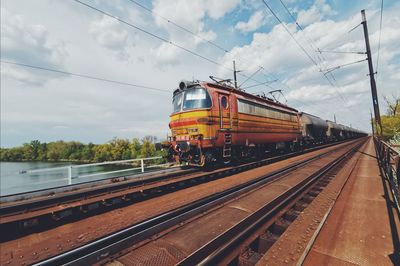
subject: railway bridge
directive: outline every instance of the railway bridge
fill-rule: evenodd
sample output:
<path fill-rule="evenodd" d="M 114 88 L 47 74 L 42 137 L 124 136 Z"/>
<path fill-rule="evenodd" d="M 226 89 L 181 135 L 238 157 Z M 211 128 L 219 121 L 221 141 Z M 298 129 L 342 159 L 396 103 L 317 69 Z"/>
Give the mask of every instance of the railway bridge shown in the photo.
<path fill-rule="evenodd" d="M 400 265 L 400 240 L 399 178 L 400 166 L 399 152 L 380 140 L 370 136 L 336 143 L 324 144 L 303 150 L 272 154 L 264 158 L 242 161 L 207 170 L 195 168 L 163 168 L 147 173 L 142 160 L 138 166 L 140 174 L 133 175 L 117 172 L 119 176 L 75 184 L 69 178 L 69 185 L 1 197 L 0 214 L 1 239 L 0 248 L 2 265 L 59 265 L 63 264 L 74 265 L 103 264 L 108 265 L 348 265 Z"/>

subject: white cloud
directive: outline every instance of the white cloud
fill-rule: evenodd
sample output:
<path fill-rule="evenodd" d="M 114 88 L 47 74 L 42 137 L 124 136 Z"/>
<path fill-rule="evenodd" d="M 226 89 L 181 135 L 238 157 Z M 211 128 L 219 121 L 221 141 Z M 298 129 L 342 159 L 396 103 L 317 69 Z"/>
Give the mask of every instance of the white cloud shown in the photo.
<path fill-rule="evenodd" d="M 207 1 L 202 1 L 205 5 L 206 10 L 210 17 L 214 19 L 218 19 L 220 18 L 234 9 L 240 2 L 240 0 L 209 0 Z"/>
<path fill-rule="evenodd" d="M 122 29 L 120 23 L 114 19 L 104 15 L 101 19 L 92 22 L 89 29 L 89 33 L 93 35 L 98 42 L 100 44 L 110 49 L 114 49 L 119 50 L 125 46 L 127 41 L 128 36 L 128 32 L 126 30 Z"/>
<path fill-rule="evenodd" d="M 334 113 L 341 118 L 342 123 L 355 125 L 361 128 L 364 122 L 365 130 L 369 129 L 367 124 L 371 99 L 367 65 L 366 61 L 361 63 L 341 68 L 333 72 L 336 81 L 329 77 L 336 86 L 331 86 L 319 70 L 344 64 L 364 59 L 366 55 L 346 54 L 323 54 L 325 62 L 317 68 L 290 37 L 283 27 L 279 23 L 268 33 L 254 33 L 250 44 L 234 47 L 228 54 L 223 57 L 223 63 L 228 64 L 236 59 L 237 68 L 245 70 L 248 77 L 256 71 L 259 65 L 264 66 L 267 71 L 275 73 L 280 77 L 280 81 L 270 85 L 277 89 L 284 89 L 290 105 L 331 120 Z M 365 51 L 364 37 L 361 29 L 350 34 L 347 33 L 349 29 L 361 22 L 360 14 L 341 21 L 324 20 L 320 17 L 304 28 L 304 32 L 298 31 L 293 23 L 287 25 L 289 29 L 297 40 L 317 62 L 316 53 L 309 43 L 310 38 L 316 47 L 327 50 L 352 51 Z M 400 50 L 398 49 L 400 34 L 395 25 L 399 25 L 400 19 L 397 15 L 400 10 L 398 5 L 385 13 L 385 22 L 382 30 L 381 49 L 378 79 L 379 98 L 396 90 L 400 75 L 398 73 L 400 67 L 396 59 L 400 57 Z M 368 18 L 371 47 L 375 65 L 379 31 L 379 12 L 369 10 Z M 322 2 L 315 3 L 323 13 L 333 12 L 329 7 L 323 7 Z M 232 75 L 226 69 L 220 68 L 219 75 L 223 77 Z M 268 91 L 272 88 L 253 87 L 249 92 L 253 92 L 261 90 Z M 258 80 L 263 82 L 267 78 L 261 74 L 254 77 Z M 239 77 L 242 81 L 246 77 Z M 379 86 L 380 82 L 385 86 Z"/>
<path fill-rule="evenodd" d="M 88 142 L 103 143 L 115 137 L 130 138 L 153 134 L 163 139 L 168 131 L 168 121 L 171 108 L 171 94 L 180 79 L 192 79 L 208 80 L 208 76 L 232 77 L 232 73 L 223 68 L 218 71 L 216 66 L 135 30 L 125 25 L 103 20 L 101 15 L 71 1 L 40 0 L 36 1 L 12 0 L 2 0 L 2 7 L 9 11 L 9 15 L 1 17 L 2 35 L 1 44 L 2 60 L 15 60 L 19 62 L 64 69 L 72 72 L 170 90 L 170 94 L 71 76 L 59 78 L 43 71 L 1 64 L 1 133 L 2 145 L 7 146 L 19 145 L 34 139 L 49 141 L 61 139 Z M 237 7 L 238 12 L 228 15 L 236 20 L 244 13 L 257 12 L 260 1 L 244 1 L 239 5 L 239 1 L 214 2 L 204 1 L 157 1 L 153 3 L 153 10 L 209 40 L 213 40 L 227 48 L 236 44 L 227 55 L 189 34 L 149 13 L 135 10 L 133 5 L 124 0 L 92 1 L 99 8 L 215 60 L 231 68 L 232 60 L 236 58 L 237 68 L 249 76 L 261 65 L 278 77 L 280 81 L 270 84 L 277 89 L 284 88 L 289 105 L 327 119 L 333 119 L 333 114 L 344 124 L 362 124 L 363 129 L 369 130 L 369 109 L 371 100 L 367 64 L 359 64 L 334 72 L 339 85 L 337 89 L 346 99 L 345 105 L 334 90 L 296 45 L 281 25 L 275 27 L 269 32 L 255 32 L 250 42 L 237 31 L 225 30 L 233 27 L 225 17 Z M 385 10 L 381 44 L 380 63 L 377 76 L 379 97 L 396 92 L 400 81 L 399 46 L 400 32 L 396 27 L 400 22 L 400 5 L 393 4 Z M 348 30 L 360 22 L 359 13 L 338 22 L 336 17 L 324 18 L 304 27 L 304 31 L 317 47 L 328 50 L 365 50 L 361 26 L 351 34 L 347 34 Z M 367 9 L 371 45 L 375 65 L 379 24 L 379 12 Z M 325 54 L 326 66 L 334 66 L 357 60 L 363 56 L 351 55 Z M 315 56 L 301 32 L 297 32 L 294 24 L 288 24 L 289 29 L 308 51 Z M 272 88 L 255 87 L 247 90 L 251 93 Z M 267 80 L 261 71 L 253 77 L 259 80 Z M 16 14 L 21 14 L 23 28 L 19 28 Z M 12 27 L 12 33 L 3 34 L 4 27 Z M 239 75 L 239 84 L 246 78 Z M 127 57 L 120 58 L 122 50 Z M 381 101 L 381 111 L 386 108 Z M 245 85 L 253 85 L 252 80 Z"/>
<path fill-rule="evenodd" d="M 209 0 L 205 1 L 201 0 L 188 1 L 184 0 L 171 1 L 155 0 L 153 3 L 153 12 L 156 25 L 166 31 L 168 35 L 168 39 L 188 49 L 194 50 L 200 44 L 206 41 L 213 41 L 217 38 L 217 34 L 211 30 L 205 30 L 204 19 L 208 16 L 213 19 L 218 19 L 230 12 L 240 3 L 240 0 Z M 182 60 L 180 57 L 184 52 L 183 51 L 165 43 L 163 43 L 151 52 L 157 64 L 175 64 Z M 177 24 L 183 26 L 192 32 L 201 37 L 201 38 L 192 35 L 170 24 L 163 18 L 167 18 Z"/>
<path fill-rule="evenodd" d="M 301 10 L 298 12 L 297 21 L 302 25 L 308 25 L 314 22 L 316 22 L 322 20 L 326 15 L 330 15 L 335 14 L 329 4 L 326 3 L 325 0 L 316 0 L 312 6 L 307 10 Z"/>
<path fill-rule="evenodd" d="M 236 29 L 243 32 L 249 32 L 257 30 L 260 27 L 264 24 L 264 14 L 262 11 L 258 11 L 252 15 L 247 22 L 240 21 L 235 25 L 235 29 Z"/>
<path fill-rule="evenodd" d="M 50 36 L 46 27 L 40 24 L 31 24 L 27 22 L 24 16 L 16 14 L 11 14 L 7 9 L 2 7 L 1 10 L 1 41 L 2 59 L 10 61 L 22 62 L 29 64 L 38 65 L 44 67 L 50 67 L 63 68 L 64 60 L 67 54 L 64 45 L 61 41 L 55 39 Z M 58 75 L 49 74 L 45 77 L 36 77 L 35 73 L 27 70 L 22 70 L 18 67 L 7 65 L 1 70 L 4 75 L 12 77 L 21 82 L 25 82 L 38 85 L 43 83 L 50 77 L 54 77 Z"/>

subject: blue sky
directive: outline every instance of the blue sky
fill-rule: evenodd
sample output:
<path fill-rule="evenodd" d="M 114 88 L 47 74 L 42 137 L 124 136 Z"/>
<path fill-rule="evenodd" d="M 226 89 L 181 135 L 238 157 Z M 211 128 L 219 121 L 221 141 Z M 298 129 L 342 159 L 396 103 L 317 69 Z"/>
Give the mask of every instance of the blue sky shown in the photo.
<path fill-rule="evenodd" d="M 48 0 L 27 1 L 19 0 L 1 0 L 1 60 L 32 65 L 158 88 L 166 91 L 160 92 L 27 68 L 1 62 L 1 147 L 17 146 L 34 139 L 42 141 L 75 140 L 86 142 L 103 143 L 115 137 L 124 138 L 142 137 L 149 134 L 162 138 L 167 134 L 172 92 L 181 79 L 209 80 L 210 75 L 231 79 L 232 74 L 230 70 L 233 59 L 244 75 L 249 76 L 263 67 L 253 78 L 262 82 L 278 78 L 270 87 L 258 86 L 247 89 L 251 93 L 282 88 L 290 106 L 331 120 L 335 114 L 339 122 L 369 131 L 369 113 L 371 102 L 367 63 L 360 63 L 333 72 L 334 77 L 328 76 L 335 86 L 331 86 L 319 70 L 366 58 L 362 55 L 325 53 L 320 61 L 314 49 L 346 51 L 365 51 L 362 27 L 346 33 L 361 22 L 360 9 L 366 9 L 374 62 L 376 64 L 379 33 L 380 1 L 317 0 L 313 1 L 281 0 L 305 31 L 299 30 L 279 0 L 266 1 L 298 42 L 317 63 L 316 67 L 266 7 L 261 0 L 220 0 L 176 1 L 156 0 L 152 1 L 134 0 L 153 11 L 148 12 L 128 0 L 80 0 L 86 3 L 218 63 L 214 64 L 161 41 L 74 1 Z M 385 0 L 384 7 L 378 79 L 378 91 L 382 114 L 387 110 L 382 96 L 398 95 L 400 40 L 399 25 L 400 2 Z M 168 19 L 201 37 L 196 37 L 160 17 Z M 203 40 L 208 40 L 224 48 L 226 53 Z M 242 87 L 254 85 L 254 81 L 248 81 Z M 239 84 L 245 80 L 245 76 L 239 76 Z"/>

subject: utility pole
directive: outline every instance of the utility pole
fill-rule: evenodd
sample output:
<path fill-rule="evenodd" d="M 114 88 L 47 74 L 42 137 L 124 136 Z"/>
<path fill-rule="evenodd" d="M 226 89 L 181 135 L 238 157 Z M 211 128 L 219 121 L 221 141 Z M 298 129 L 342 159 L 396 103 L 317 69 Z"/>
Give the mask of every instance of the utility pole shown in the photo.
<path fill-rule="evenodd" d="M 361 10 L 362 22 L 361 24 L 363 25 L 365 41 L 366 44 L 367 56 L 369 71 L 370 80 L 372 96 L 373 107 L 374 109 L 375 120 L 377 127 L 377 134 L 382 135 L 382 127 L 381 123 L 379 106 L 377 92 L 376 84 L 374 76 L 373 66 L 372 62 L 370 46 L 369 39 L 367 24 L 365 13 L 365 10 Z M 379 125 L 379 129 L 378 131 L 378 127 Z"/>
<path fill-rule="evenodd" d="M 373 137 L 375 133 L 374 134 L 374 129 L 373 118 L 371 108 L 370 111 L 371 123 L 372 133 Z"/>
<path fill-rule="evenodd" d="M 233 60 L 233 64 L 234 76 L 234 85 L 237 90 L 237 78 L 236 73 L 237 73 L 236 69 L 235 60 Z"/>

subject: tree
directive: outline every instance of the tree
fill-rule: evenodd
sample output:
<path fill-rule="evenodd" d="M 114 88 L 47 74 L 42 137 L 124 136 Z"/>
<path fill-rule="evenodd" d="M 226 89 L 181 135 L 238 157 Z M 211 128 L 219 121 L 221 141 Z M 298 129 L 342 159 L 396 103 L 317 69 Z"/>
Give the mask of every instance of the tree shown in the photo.
<path fill-rule="evenodd" d="M 36 159 L 39 161 L 47 161 L 48 157 L 47 159 L 47 143 L 41 143 L 38 151 L 38 155 Z"/>
<path fill-rule="evenodd" d="M 133 138 L 129 145 L 130 153 L 130 157 L 133 159 L 138 158 L 136 157 L 140 156 L 141 150 L 141 146 L 140 142 L 138 138 Z"/>
<path fill-rule="evenodd" d="M 129 159 L 131 156 L 130 157 L 129 141 L 126 139 L 121 139 L 115 138 L 109 142 L 111 146 L 111 149 L 112 159 L 115 160 Z"/>
<path fill-rule="evenodd" d="M 94 159 L 94 150 L 93 150 L 95 145 L 93 143 L 89 142 L 88 144 L 83 147 L 82 152 L 82 159 L 86 161 L 90 161 Z"/>
<path fill-rule="evenodd" d="M 34 160 L 33 149 L 31 145 L 27 143 L 25 143 L 24 145 L 23 143 L 22 150 L 22 158 L 23 160 L 27 160 L 31 161 Z"/>
<path fill-rule="evenodd" d="M 113 160 L 112 159 L 111 149 L 112 149 L 111 145 L 108 143 L 104 144 L 96 145 L 93 150 L 94 150 L 94 157 L 93 159 L 98 162 L 109 161 Z"/>
<path fill-rule="evenodd" d="M 390 116 L 395 116 L 399 114 L 400 114 L 400 97 L 399 97 L 394 94 L 392 94 L 392 99 L 391 101 L 388 97 L 384 96 L 383 97 L 387 105 L 387 115 Z"/>
<path fill-rule="evenodd" d="M 140 154 L 142 158 L 146 158 L 155 156 L 156 152 L 155 145 L 151 142 L 150 141 L 145 139 L 141 148 L 141 152 Z"/>
<path fill-rule="evenodd" d="M 34 140 L 30 142 L 30 145 L 32 153 L 32 159 L 35 160 L 37 159 L 39 154 L 39 150 L 41 146 L 41 144 L 39 140 Z"/>
<path fill-rule="evenodd" d="M 388 109 L 387 115 L 385 115 L 381 116 L 382 130 L 382 136 L 384 140 L 388 141 L 393 138 L 396 134 L 396 133 L 400 132 L 400 98 L 398 97 L 396 98 L 393 94 L 393 100 L 389 100 L 387 97 L 383 97 L 387 103 Z"/>

